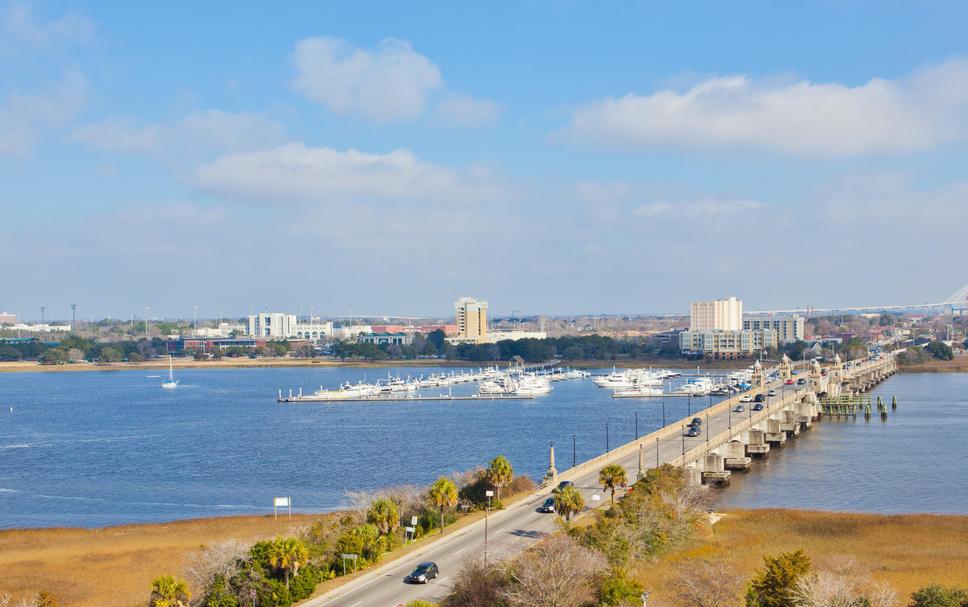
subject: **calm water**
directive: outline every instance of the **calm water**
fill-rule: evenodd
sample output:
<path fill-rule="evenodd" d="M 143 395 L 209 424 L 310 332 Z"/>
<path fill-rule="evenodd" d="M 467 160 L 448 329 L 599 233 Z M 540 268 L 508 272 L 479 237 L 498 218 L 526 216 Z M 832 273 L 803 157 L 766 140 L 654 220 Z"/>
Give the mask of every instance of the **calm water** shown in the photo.
<path fill-rule="evenodd" d="M 547 467 L 547 442 L 555 441 L 560 468 L 571 464 L 574 433 L 578 462 L 604 451 L 607 425 L 612 446 L 633 438 L 637 411 L 640 434 L 659 427 L 662 418 L 659 400 L 614 399 L 589 381 L 556 383 L 553 395 L 533 400 L 464 402 L 363 403 L 277 405 L 274 398 L 278 387 L 328 385 L 380 376 L 380 372 L 351 369 L 247 369 L 243 370 L 182 370 L 178 391 L 163 391 L 148 371 L 0 374 L 0 527 L 76 525 L 91 526 L 203 516 L 271 511 L 272 495 L 291 495 L 297 510 L 318 511 L 340 507 L 345 491 L 408 483 L 429 484 L 438 474 L 473 468 L 504 452 L 518 470 L 538 479 Z M 968 460 L 963 444 L 968 435 L 968 375 L 901 375 L 880 386 L 878 394 L 897 394 L 901 405 L 887 422 L 826 422 L 736 482 L 721 498 L 733 506 L 781 506 L 890 512 L 907 511 L 968 512 Z M 685 399 L 669 399 L 666 405 L 669 420 L 686 415 Z M 406 369 L 400 374 L 428 374 L 431 370 Z"/>
<path fill-rule="evenodd" d="M 735 474 L 731 487 L 722 491 L 719 503 L 726 507 L 781 507 L 890 513 L 913 512 L 968 514 L 968 374 L 898 374 L 874 389 L 873 396 L 881 395 L 887 403 L 897 394 L 898 410 L 890 412 L 885 423 L 875 414 L 871 420 L 824 421 L 782 449 L 774 451 L 768 460 L 754 465 L 754 470 L 746 474 Z"/>
<path fill-rule="evenodd" d="M 587 380 L 556 383 L 553 395 L 532 400 L 464 402 L 356 403 L 279 405 L 274 402 L 278 387 L 335 387 L 339 382 L 386 377 L 386 370 L 297 369 L 182 370 L 177 374 L 182 383 L 176 391 L 161 390 L 155 371 L 84 372 L 0 374 L 0 527 L 57 526 L 92 526 L 204 516 L 270 511 L 274 495 L 291 495 L 296 510 L 319 511 L 341 506 L 346 491 L 412 483 L 429 485 L 439 474 L 470 469 L 503 452 L 518 470 L 539 479 L 546 469 L 549 440 L 558 444 L 559 467 L 571 464 L 574 432 L 578 462 L 604 451 L 607 423 L 612 447 L 635 437 L 635 412 L 639 412 L 639 432 L 644 433 L 661 426 L 661 407 L 654 401 L 616 399 Z M 668 399 L 667 414 L 670 420 L 686 415 L 685 399 Z M 421 375 L 435 370 L 410 368 L 392 373 Z M 454 393 L 473 391 L 469 384 L 454 388 Z"/>

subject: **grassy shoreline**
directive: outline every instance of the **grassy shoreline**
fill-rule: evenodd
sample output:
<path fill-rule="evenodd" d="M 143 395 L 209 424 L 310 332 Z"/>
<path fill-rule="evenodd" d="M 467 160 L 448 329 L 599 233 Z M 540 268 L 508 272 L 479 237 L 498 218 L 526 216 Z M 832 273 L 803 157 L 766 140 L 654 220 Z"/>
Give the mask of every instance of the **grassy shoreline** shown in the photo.
<path fill-rule="evenodd" d="M 636 568 L 635 577 L 646 584 L 658 606 L 671 605 L 676 567 L 683 559 L 694 557 L 724 557 L 743 574 L 750 574 L 761 565 L 763 555 L 802 548 L 819 564 L 852 558 L 875 579 L 890 582 L 902 597 L 931 582 L 968 584 L 968 515 L 939 515 L 917 514 L 891 515 L 797 510 L 729 510 L 717 524 L 706 527 L 686 544 Z M 17 600 L 45 589 L 54 593 L 63 605 L 92 607 L 109 604 L 127 606 L 143 605 L 151 579 L 164 572 L 180 573 L 188 556 L 208 544 L 233 538 L 250 542 L 285 534 L 337 513 L 294 515 L 292 521 L 283 516 L 276 520 L 270 515 L 217 517 L 89 529 L 69 528 L 0 530 L 0 591 L 10 591 Z M 473 514 L 447 529 L 448 534 L 476 520 Z M 316 595 L 349 579 L 345 578 L 321 584 Z M 385 557 L 402 556 L 402 549 Z"/>

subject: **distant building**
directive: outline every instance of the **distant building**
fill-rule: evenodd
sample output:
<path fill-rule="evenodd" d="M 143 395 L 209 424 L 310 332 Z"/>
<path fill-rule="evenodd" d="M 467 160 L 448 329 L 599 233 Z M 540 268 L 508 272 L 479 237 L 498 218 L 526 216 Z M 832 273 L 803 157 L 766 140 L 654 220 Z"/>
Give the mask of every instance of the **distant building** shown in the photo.
<path fill-rule="evenodd" d="M 373 332 L 371 325 L 348 325 L 334 324 L 332 328 L 332 337 L 337 340 L 352 340 L 361 334 Z"/>
<path fill-rule="evenodd" d="M 369 332 L 360 334 L 358 338 L 359 343 L 370 343 L 378 345 L 386 344 L 407 345 L 412 344 L 413 338 L 413 333 L 397 332 Z"/>
<path fill-rule="evenodd" d="M 70 325 L 53 325 L 45 323 L 25 324 L 27 323 L 18 323 L 13 325 L 12 330 L 27 332 L 41 333 L 64 332 L 69 332 L 71 329 Z"/>
<path fill-rule="evenodd" d="M 248 335 L 255 337 L 264 337 L 280 339 L 284 339 L 295 335 L 295 328 L 297 323 L 296 316 L 283 313 L 272 313 L 267 312 L 248 316 Z"/>
<path fill-rule="evenodd" d="M 295 330 L 295 335 L 291 336 L 300 339 L 305 339 L 313 341 L 329 338 L 333 336 L 333 323 L 330 321 L 322 322 L 317 319 L 312 321 L 304 323 L 297 323 Z"/>
<path fill-rule="evenodd" d="M 742 301 L 734 297 L 708 301 L 691 302 L 689 331 L 738 331 L 743 329 L 742 322 Z"/>
<path fill-rule="evenodd" d="M 17 324 L 18 320 L 16 315 L 5 312 L 1 312 L 0 315 L 0 325 L 12 325 Z"/>
<path fill-rule="evenodd" d="M 743 319 L 743 330 L 754 330 L 771 329 L 777 333 L 777 339 L 780 344 L 788 344 L 804 339 L 804 325 L 805 321 L 802 316 L 794 315 L 762 316 L 758 315 L 746 315 Z"/>
<path fill-rule="evenodd" d="M 524 339 L 547 339 L 547 333 L 542 331 L 525 331 L 513 330 L 505 331 L 490 331 L 483 340 L 477 343 L 496 343 L 500 341 L 505 341 L 509 340 L 514 341 Z"/>
<path fill-rule="evenodd" d="M 470 297 L 462 297 L 455 302 L 455 312 L 457 329 L 456 341 L 482 343 L 487 341 L 487 318 L 488 302 L 480 301 Z"/>
<path fill-rule="evenodd" d="M 756 352 L 768 347 L 776 348 L 778 344 L 776 332 L 770 329 L 756 330 L 720 331 L 713 330 L 707 331 L 684 331 L 679 334 L 680 342 L 680 348 L 683 353 L 717 359 L 729 359 L 750 357 Z"/>
<path fill-rule="evenodd" d="M 264 345 L 270 340 L 266 338 L 250 337 L 226 338 L 204 338 L 178 337 L 167 340 L 167 352 L 174 354 L 189 351 L 196 351 L 211 352 L 217 349 L 222 350 L 234 347 L 245 349 L 255 349 Z"/>

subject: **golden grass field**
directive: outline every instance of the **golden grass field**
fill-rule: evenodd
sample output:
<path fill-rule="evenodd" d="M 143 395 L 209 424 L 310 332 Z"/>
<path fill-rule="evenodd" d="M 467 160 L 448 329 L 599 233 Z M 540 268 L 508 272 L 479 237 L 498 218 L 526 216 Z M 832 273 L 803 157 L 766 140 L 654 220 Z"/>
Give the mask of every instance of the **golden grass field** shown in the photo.
<path fill-rule="evenodd" d="M 901 366 L 901 370 L 905 372 L 954 372 L 959 373 L 964 372 L 968 372 L 968 353 L 961 352 L 956 354 L 952 360 L 946 360 L 931 359 L 920 363 L 912 364 L 905 364 Z"/>
<path fill-rule="evenodd" d="M 69 528 L 0 531 L 0 592 L 10 592 L 16 600 L 35 597 L 38 591 L 44 590 L 54 593 L 62 607 L 129 607 L 145 605 L 153 578 L 165 573 L 181 574 L 187 556 L 207 544 L 228 539 L 251 541 L 283 535 L 298 527 L 319 519 L 322 515 L 294 515 L 292 521 L 281 515 L 277 521 L 270 515 L 199 519 L 161 524 L 128 525 L 89 530 Z"/>
<path fill-rule="evenodd" d="M 864 514 L 789 510 L 748 510 L 729 512 L 716 524 L 706 529 L 686 545 L 663 556 L 653 563 L 642 564 L 635 572 L 636 577 L 650 593 L 649 604 L 654 607 L 672 606 L 676 568 L 684 559 L 696 557 L 713 558 L 723 557 L 748 580 L 762 566 L 763 556 L 804 549 L 816 567 L 833 566 L 853 558 L 859 572 L 867 574 L 875 580 L 891 584 L 905 606 L 914 590 L 932 583 L 968 585 L 968 516 L 940 516 L 916 514 L 891 516 Z M 742 589 L 737 597 L 737 604 L 741 604 Z"/>

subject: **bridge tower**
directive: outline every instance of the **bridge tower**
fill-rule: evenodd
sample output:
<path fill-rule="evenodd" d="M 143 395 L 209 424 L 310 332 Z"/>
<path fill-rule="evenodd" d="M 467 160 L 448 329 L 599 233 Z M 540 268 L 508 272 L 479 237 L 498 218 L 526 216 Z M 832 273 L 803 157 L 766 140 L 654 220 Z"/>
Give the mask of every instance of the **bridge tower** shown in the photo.
<path fill-rule="evenodd" d="M 761 362 L 756 360 L 753 366 L 753 372 L 751 376 L 751 382 L 753 390 L 756 390 L 764 388 L 766 384 Z"/>
<path fill-rule="evenodd" d="M 843 376 L 843 364 L 839 354 L 835 354 L 833 363 L 829 370 L 828 387 L 828 395 L 832 397 L 836 397 L 840 396 L 842 390 Z"/>
<path fill-rule="evenodd" d="M 817 394 L 827 392 L 827 383 L 826 379 L 823 375 L 819 361 L 814 360 L 812 366 L 809 377 L 809 384 L 812 391 Z"/>
<path fill-rule="evenodd" d="M 555 457 L 554 446 L 553 441 L 550 445 L 550 462 L 549 467 L 546 473 L 545 478 L 549 480 L 553 484 L 557 485 L 557 480 L 558 472 L 555 466 Z"/>
<path fill-rule="evenodd" d="M 785 354 L 784 354 L 781 361 L 780 368 L 780 375 L 782 380 L 784 381 L 792 379 L 792 370 L 791 359 Z"/>

